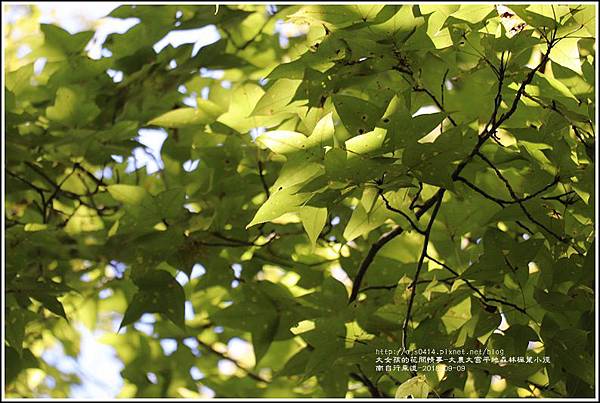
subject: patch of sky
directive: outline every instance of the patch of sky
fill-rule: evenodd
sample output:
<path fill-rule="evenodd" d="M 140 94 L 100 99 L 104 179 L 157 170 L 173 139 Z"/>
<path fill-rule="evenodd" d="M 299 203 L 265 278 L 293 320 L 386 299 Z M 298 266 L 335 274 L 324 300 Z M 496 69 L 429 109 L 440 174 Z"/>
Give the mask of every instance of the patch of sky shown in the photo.
<path fill-rule="evenodd" d="M 178 342 L 174 339 L 161 339 L 160 342 L 161 347 L 163 351 L 166 356 L 170 356 L 171 354 L 177 350 Z"/>
<path fill-rule="evenodd" d="M 183 163 L 183 167 L 184 171 L 189 172 L 191 172 L 197 169 L 199 165 L 200 160 L 196 159 L 197 160 L 188 160 Z"/>
<path fill-rule="evenodd" d="M 175 278 L 178 283 L 182 286 L 183 286 L 188 283 L 189 280 L 187 275 L 182 271 L 179 271 L 176 276 Z"/>
<path fill-rule="evenodd" d="M 123 72 L 121 71 L 110 69 L 109 69 L 105 72 L 112 78 L 113 82 L 118 83 L 122 81 L 123 79 Z"/>
<path fill-rule="evenodd" d="M 168 136 L 167 132 L 162 129 L 140 129 L 136 138 L 137 141 L 146 147 L 136 147 L 132 153 L 133 156 L 128 158 L 128 166 L 125 172 L 132 172 L 140 168 L 145 166 L 148 174 L 155 173 L 164 167 L 161 157 L 160 152 L 162 145 Z"/>
<path fill-rule="evenodd" d="M 187 44 L 194 43 L 194 46 L 190 55 L 195 56 L 201 48 L 219 40 L 220 36 L 217 29 L 214 25 L 208 25 L 203 27 L 195 29 L 179 30 L 175 30 L 171 31 L 167 34 L 152 47 L 157 53 L 169 45 L 177 47 L 183 44 Z"/>
<path fill-rule="evenodd" d="M 47 58 L 43 57 L 42 57 L 35 59 L 33 66 L 35 76 L 41 74 L 47 62 Z"/>
<path fill-rule="evenodd" d="M 203 378 L 204 378 L 204 374 L 195 366 L 194 366 L 190 368 L 190 373 L 191 377 L 195 380 L 199 380 Z"/>
<path fill-rule="evenodd" d="M 200 264 L 196 263 L 193 267 L 190 278 L 193 279 L 199 277 L 200 277 L 206 273 L 206 269 Z"/>
<path fill-rule="evenodd" d="M 266 131 L 266 128 L 264 127 L 258 127 L 250 129 L 249 133 L 253 141 L 254 140 L 258 137 L 258 136 Z"/>
<path fill-rule="evenodd" d="M 194 310 L 193 305 L 190 301 L 186 301 L 184 305 L 185 309 L 185 320 L 191 320 L 195 318 L 195 314 Z"/>

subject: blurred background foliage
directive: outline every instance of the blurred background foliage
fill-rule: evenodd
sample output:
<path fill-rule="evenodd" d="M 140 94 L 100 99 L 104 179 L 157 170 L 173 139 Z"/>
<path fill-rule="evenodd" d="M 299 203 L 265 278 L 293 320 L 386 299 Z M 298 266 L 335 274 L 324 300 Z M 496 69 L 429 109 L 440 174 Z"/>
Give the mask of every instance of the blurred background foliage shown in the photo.
<path fill-rule="evenodd" d="M 389 397 L 420 381 L 431 397 L 586 397 L 594 395 L 594 311 L 595 5 L 423 5 L 128 5 L 115 8 L 105 20 L 72 32 L 41 21 L 36 6 L 7 5 L 3 12 L 13 18 L 3 25 L 5 44 L 5 350 L 6 397 L 68 397 L 90 375 L 63 365 L 84 354 L 115 354 L 121 369 L 119 378 L 100 365 L 93 376 L 112 385 L 119 381 L 118 397 Z M 463 371 L 395 372 L 375 371 L 376 348 L 494 348 L 513 356 L 550 357 L 550 362 L 527 365 L 481 364 Z M 114 349 L 84 351 L 82 339 L 98 336 Z M 123 28 L 107 34 L 106 27 L 120 22 Z"/>

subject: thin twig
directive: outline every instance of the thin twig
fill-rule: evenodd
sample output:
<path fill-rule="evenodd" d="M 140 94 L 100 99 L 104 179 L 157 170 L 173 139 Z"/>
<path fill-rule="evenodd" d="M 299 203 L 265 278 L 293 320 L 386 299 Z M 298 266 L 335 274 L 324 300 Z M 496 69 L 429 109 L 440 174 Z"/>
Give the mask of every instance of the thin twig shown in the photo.
<path fill-rule="evenodd" d="M 417 284 L 424 260 L 426 256 L 432 227 L 441 206 L 444 192 L 440 192 L 437 201 L 433 210 L 425 232 L 422 251 L 418 262 L 416 271 L 412 282 L 409 286 L 411 292 L 408 304 L 407 311 L 402 328 L 402 346 L 405 350 L 408 349 L 408 327 L 410 322 L 413 303 L 416 294 Z"/>
<path fill-rule="evenodd" d="M 407 214 L 400 210 L 395 208 L 391 205 L 389 201 L 384 194 L 382 189 L 378 187 L 378 193 L 383 200 L 387 209 L 398 214 L 402 215 L 410 224 L 413 229 L 420 234 L 426 234 L 424 233 L 426 232 L 419 228 L 417 224 L 413 222 L 413 220 Z"/>

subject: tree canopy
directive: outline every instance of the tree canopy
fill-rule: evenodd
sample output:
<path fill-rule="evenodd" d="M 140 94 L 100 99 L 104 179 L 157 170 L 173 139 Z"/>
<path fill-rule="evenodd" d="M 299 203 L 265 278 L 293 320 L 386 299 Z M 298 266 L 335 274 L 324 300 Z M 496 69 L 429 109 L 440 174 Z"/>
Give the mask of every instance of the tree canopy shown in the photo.
<path fill-rule="evenodd" d="M 104 331 L 103 341 L 114 347 L 123 367 L 121 397 L 201 397 L 209 389 L 218 397 L 587 397 L 595 395 L 595 253 L 595 5 L 387 4 L 350 5 L 125 5 L 110 12 L 110 18 L 135 21 L 130 29 L 101 38 L 93 29 L 73 34 L 56 25 L 39 23 L 39 12 L 32 6 L 5 28 L 4 116 L 5 176 L 5 397 L 67 397 L 80 377 L 46 360 L 42 353 L 57 344 L 72 358 L 80 354 L 80 326 Z M 190 30 L 188 43 L 157 49 L 155 44 L 172 32 Z M 151 154 L 144 140 L 164 138 L 159 155 Z M 463 366 L 450 363 L 451 350 L 466 350 Z M 418 356 L 444 359 L 402 368 Z M 88 46 L 100 40 L 102 53 L 91 58 Z M 158 166 L 156 172 L 139 163 L 142 157 Z M 214 30 L 216 42 L 205 44 L 208 30 Z M 247 348 L 243 354 L 232 348 L 232 341 Z M 167 339 L 176 347 L 161 348 Z"/>

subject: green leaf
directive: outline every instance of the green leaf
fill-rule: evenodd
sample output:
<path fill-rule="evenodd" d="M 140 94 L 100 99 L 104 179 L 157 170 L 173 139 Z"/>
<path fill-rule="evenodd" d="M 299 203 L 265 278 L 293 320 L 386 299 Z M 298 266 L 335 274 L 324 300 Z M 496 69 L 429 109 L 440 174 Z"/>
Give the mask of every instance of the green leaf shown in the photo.
<path fill-rule="evenodd" d="M 87 207 L 81 204 L 75 211 L 64 228 L 65 232 L 72 236 L 84 232 L 89 232 L 98 231 L 104 229 L 104 222 L 99 216 L 96 210 Z"/>
<path fill-rule="evenodd" d="M 131 205 L 139 205 L 151 198 L 151 195 L 143 188 L 139 186 L 118 184 L 116 185 L 111 185 L 107 187 L 108 191 L 114 199 L 120 202 Z"/>
<path fill-rule="evenodd" d="M 342 122 L 352 137 L 358 135 L 364 134 L 373 130 L 376 123 L 383 112 L 372 103 L 355 97 L 344 95 L 336 95 L 333 98 L 335 108 L 340 117 Z"/>
<path fill-rule="evenodd" d="M 327 208 L 318 208 L 309 206 L 305 206 L 299 209 L 299 215 L 302 222 L 304 228 L 310 240 L 313 247 L 314 248 L 317 239 L 319 235 L 324 227 L 326 223 L 327 217 Z"/>
<path fill-rule="evenodd" d="M 471 317 L 470 311 L 471 311 L 471 298 L 466 298 L 460 302 L 455 305 L 451 307 L 441 316 L 441 320 L 443 323 L 448 333 L 454 332 L 456 330 L 460 329 Z"/>
<path fill-rule="evenodd" d="M 295 193 L 299 190 L 296 186 L 279 190 L 279 189 L 272 193 L 267 201 L 263 204 L 261 206 L 250 223 L 245 228 L 249 228 L 257 224 L 274 220 L 285 214 L 297 211 L 303 204 L 309 200 L 312 195 L 309 193 Z"/>
<path fill-rule="evenodd" d="M 317 147 L 321 148 L 328 146 L 333 146 L 334 133 L 335 129 L 331 112 L 319 120 L 311 134 L 306 141 L 306 148 Z"/>
<path fill-rule="evenodd" d="M 5 331 L 6 340 L 11 347 L 21 354 L 23 350 L 23 343 L 25 335 L 25 328 L 28 322 L 37 320 L 36 316 L 31 311 L 22 309 L 16 306 L 12 309 L 8 308 L 8 304 L 7 306 L 6 325 Z M 7 297 L 7 304 L 9 300 L 11 299 Z"/>
<path fill-rule="evenodd" d="M 185 302 L 185 294 L 183 288 L 166 270 L 148 270 L 139 277 L 135 279 L 135 283 L 139 287 L 139 291 L 135 294 L 125 313 L 120 325 L 119 329 L 135 322 L 145 313 L 160 313 L 180 328 L 185 330 L 184 306 Z"/>
<path fill-rule="evenodd" d="M 292 131 L 282 130 L 267 132 L 257 137 L 256 142 L 262 146 L 270 149 L 274 152 L 280 154 L 290 154 L 304 151 L 307 147 L 307 137 L 300 133 Z"/>
<path fill-rule="evenodd" d="M 308 348 L 304 348 L 299 351 L 287 361 L 285 365 L 275 376 L 286 376 L 299 375 L 303 373 L 308 361 L 311 356 L 311 352 Z"/>
<path fill-rule="evenodd" d="M 302 159 L 292 159 L 285 164 L 281 170 L 277 179 L 271 187 L 277 191 L 304 184 L 317 177 L 321 176 L 325 172 L 322 165 L 312 162 L 307 162 Z"/>
<path fill-rule="evenodd" d="M 348 160 L 358 155 L 368 154 L 379 150 L 382 146 L 386 137 L 386 129 L 376 128 L 375 130 L 352 138 L 346 141 L 345 145 L 348 152 Z"/>
<path fill-rule="evenodd" d="M 336 365 L 329 371 L 325 371 L 318 377 L 319 383 L 323 389 L 327 397 L 345 398 L 347 393 L 349 377 L 345 367 L 341 365 Z"/>
<path fill-rule="evenodd" d="M 596 33 L 596 28 L 595 11 L 593 5 L 589 4 L 581 5 L 581 7 L 578 7 L 579 11 L 573 13 L 573 19 L 579 24 L 584 27 L 586 33 L 591 37 L 595 37 Z"/>
<path fill-rule="evenodd" d="M 403 42 L 411 36 L 416 28 L 424 23 L 424 17 L 416 17 L 413 12 L 411 5 L 405 4 L 407 5 L 392 6 L 399 9 L 397 11 L 390 19 L 382 23 L 373 26 L 372 29 L 376 32 L 391 36 L 400 42 Z"/>
<path fill-rule="evenodd" d="M 185 210 L 183 206 L 185 202 L 186 192 L 183 187 L 173 187 L 158 194 L 155 198 L 155 202 L 164 220 L 176 219 L 182 216 Z"/>
<path fill-rule="evenodd" d="M 583 74 L 582 71 L 579 50 L 578 46 L 579 38 L 563 38 L 553 47 L 550 53 L 550 58 L 553 62 L 570 69 L 579 74 Z"/>
<path fill-rule="evenodd" d="M 252 341 L 256 363 L 259 363 L 266 353 L 274 339 L 280 326 L 280 315 L 273 302 L 265 293 L 260 284 L 247 284 L 242 287 L 242 294 L 241 299 L 225 309 L 216 312 L 210 317 L 214 322 L 223 326 L 250 331 L 252 334 Z"/>
<path fill-rule="evenodd" d="M 198 105 L 198 109 L 194 108 L 180 108 L 165 113 L 149 121 L 147 125 L 154 125 L 169 128 L 181 128 L 205 125 L 214 122 L 222 112 L 221 108 L 217 105 L 207 100 L 202 100 L 202 104 Z"/>
<path fill-rule="evenodd" d="M 78 87 L 60 87 L 57 91 L 54 106 L 49 106 L 46 110 L 46 116 L 52 121 L 73 127 L 81 127 L 93 120 L 101 111 L 94 102 L 86 100 L 83 94 L 85 93 L 83 89 Z"/>
<path fill-rule="evenodd" d="M 14 381 L 22 370 L 29 368 L 35 368 L 39 367 L 38 361 L 29 349 L 24 349 L 20 355 L 16 350 L 9 346 L 5 348 L 6 371 L 5 374 L 6 385 L 10 385 Z"/>
<path fill-rule="evenodd" d="M 466 21 L 470 23 L 477 23 L 482 21 L 487 16 L 496 11 L 493 5 L 487 4 L 476 5 L 474 4 L 464 4 L 460 6 L 460 9 L 451 14 L 452 17 Z"/>
<path fill-rule="evenodd" d="M 259 127 L 264 124 L 269 123 L 272 117 L 268 117 L 250 116 L 256 106 L 257 102 L 261 99 L 265 92 L 260 86 L 252 83 L 246 83 L 236 88 L 231 95 L 231 102 L 229 106 L 229 110 L 216 120 L 232 128 L 240 133 L 246 133 L 252 128 Z"/>
<path fill-rule="evenodd" d="M 40 30 L 44 33 L 46 45 L 61 51 L 68 55 L 83 51 L 85 47 L 92 38 L 95 32 L 91 31 L 84 31 L 72 35 L 67 31 L 53 24 L 40 24 Z"/>
<path fill-rule="evenodd" d="M 103 339 L 116 351 L 127 387 L 122 396 L 203 399 L 200 382 L 219 396 L 239 399 L 395 396 L 402 398 L 441 396 L 515 398 L 537 383 L 536 397 L 594 397 L 595 165 L 596 7 L 588 4 L 403 4 L 366 4 L 124 5 L 109 14 L 130 27 L 102 38 L 100 24 L 91 20 L 86 32 L 74 33 L 45 23 L 37 7 L 8 5 L 5 44 L 5 243 L 7 398 L 66 396 L 79 378 L 52 361 L 37 363 L 54 342 L 73 358 L 87 349 L 75 321 L 92 328 L 116 312 L 122 312 L 122 330 Z M 506 355 L 549 356 L 551 361 L 530 365 L 489 365 L 420 378 L 400 371 L 390 379 L 378 371 L 375 352 L 401 337 L 405 320 L 410 321 L 407 343 L 417 348 L 503 349 Z M 425 238 L 409 222 L 424 230 L 431 221 L 425 262 L 414 280 Z M 150 336 L 139 325 L 144 313 L 155 319 Z M 530 340 L 543 342 L 543 351 L 528 349 Z M 540 64 L 553 37 L 548 64 Z M 140 128 L 166 133 L 164 139 Z M 179 341 L 171 353 L 167 339 Z M 196 350 L 191 337 L 205 344 Z M 205 376 L 198 381 L 194 366 Z M 433 202 L 443 192 L 440 206 Z"/>
<path fill-rule="evenodd" d="M 363 193 L 361 201 L 355 208 L 349 221 L 344 230 L 343 235 L 348 242 L 358 237 L 368 234 L 369 232 L 382 225 L 389 217 L 388 211 L 382 201 L 377 197 L 377 193 L 367 189 Z"/>
<path fill-rule="evenodd" d="M 293 98 L 295 92 L 302 82 L 301 80 L 279 79 L 267 90 L 257 103 L 251 115 L 273 115 L 281 112 L 290 102 Z"/>
<path fill-rule="evenodd" d="M 38 293 L 33 293 L 35 294 L 31 294 L 31 297 L 37 300 L 47 309 L 51 312 L 63 318 L 68 321 L 68 319 L 63 306 L 61 302 L 55 297 L 50 295 L 46 295 Z"/>
<path fill-rule="evenodd" d="M 430 388 L 427 382 L 425 375 L 417 375 L 401 384 L 397 389 L 395 393 L 395 399 L 416 398 L 427 398 L 430 391 Z"/>
<path fill-rule="evenodd" d="M 378 5 L 361 6 L 355 5 L 349 5 L 337 7 L 329 7 L 322 5 L 311 5 L 302 7 L 299 11 L 289 16 L 290 20 L 299 23 L 306 22 L 312 24 L 320 24 L 324 23 L 331 27 L 340 28 L 365 19 L 372 18 L 376 15 L 376 11 L 382 7 Z"/>

